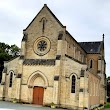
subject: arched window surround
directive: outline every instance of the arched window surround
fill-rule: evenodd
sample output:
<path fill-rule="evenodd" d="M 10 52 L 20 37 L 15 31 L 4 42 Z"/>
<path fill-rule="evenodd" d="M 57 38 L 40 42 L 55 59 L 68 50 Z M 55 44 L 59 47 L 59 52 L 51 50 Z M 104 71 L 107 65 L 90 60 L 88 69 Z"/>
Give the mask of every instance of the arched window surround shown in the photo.
<path fill-rule="evenodd" d="M 89 68 L 92 69 L 93 69 L 94 59 L 90 59 L 89 62 Z"/>
<path fill-rule="evenodd" d="M 9 87 L 12 87 L 13 80 L 14 78 L 14 71 L 10 71 L 9 74 Z"/>
<path fill-rule="evenodd" d="M 77 78 L 76 74 L 72 74 L 71 77 L 71 93 L 75 93 L 76 91 L 76 82 Z"/>

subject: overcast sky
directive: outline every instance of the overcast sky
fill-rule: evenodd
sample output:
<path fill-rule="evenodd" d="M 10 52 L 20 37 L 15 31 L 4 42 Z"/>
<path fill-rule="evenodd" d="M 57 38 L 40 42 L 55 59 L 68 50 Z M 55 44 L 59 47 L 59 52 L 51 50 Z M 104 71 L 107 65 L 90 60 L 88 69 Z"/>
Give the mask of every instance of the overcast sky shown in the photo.
<path fill-rule="evenodd" d="M 76 40 L 81 42 L 82 41 L 101 41 L 102 39 L 102 35 L 104 32 L 105 36 L 105 55 L 107 67 L 106 70 L 107 76 L 110 76 L 110 68 L 109 70 L 110 64 L 110 0 L 0 0 L 0 42 L 4 42 L 10 45 L 13 44 L 15 44 L 19 46 L 20 47 L 21 46 L 21 42 L 23 35 L 23 29 L 25 29 L 32 20 L 40 10 L 43 6 L 46 3 L 51 10 L 61 22 L 63 25 L 67 27 L 67 29 Z"/>

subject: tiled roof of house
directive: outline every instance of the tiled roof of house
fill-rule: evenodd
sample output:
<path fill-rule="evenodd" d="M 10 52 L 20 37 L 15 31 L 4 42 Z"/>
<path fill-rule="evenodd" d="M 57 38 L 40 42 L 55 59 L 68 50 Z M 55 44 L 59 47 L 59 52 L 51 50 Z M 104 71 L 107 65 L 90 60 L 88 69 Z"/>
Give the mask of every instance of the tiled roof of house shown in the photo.
<path fill-rule="evenodd" d="M 79 42 L 80 46 L 88 53 L 100 53 L 100 52 L 102 41 L 98 41 L 96 42 Z"/>

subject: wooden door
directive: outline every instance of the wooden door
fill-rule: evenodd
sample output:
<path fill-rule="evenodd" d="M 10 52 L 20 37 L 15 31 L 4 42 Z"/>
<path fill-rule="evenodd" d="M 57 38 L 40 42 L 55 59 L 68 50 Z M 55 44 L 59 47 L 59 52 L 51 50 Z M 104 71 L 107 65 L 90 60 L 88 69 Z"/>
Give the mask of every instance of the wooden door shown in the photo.
<path fill-rule="evenodd" d="M 42 105 L 43 105 L 43 101 L 44 89 L 43 87 L 34 87 L 33 92 L 33 104 Z"/>

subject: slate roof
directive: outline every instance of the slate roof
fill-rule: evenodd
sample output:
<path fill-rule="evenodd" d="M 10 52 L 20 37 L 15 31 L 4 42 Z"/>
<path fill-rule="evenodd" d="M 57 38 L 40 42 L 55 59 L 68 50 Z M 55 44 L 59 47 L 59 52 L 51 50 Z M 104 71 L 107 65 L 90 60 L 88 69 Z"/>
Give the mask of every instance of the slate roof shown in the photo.
<path fill-rule="evenodd" d="M 79 45 L 88 53 L 100 53 L 100 52 L 102 41 L 98 41 L 96 42 L 79 42 Z"/>

